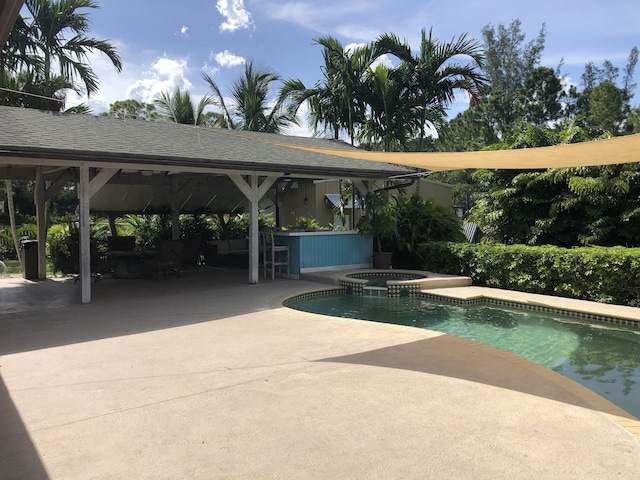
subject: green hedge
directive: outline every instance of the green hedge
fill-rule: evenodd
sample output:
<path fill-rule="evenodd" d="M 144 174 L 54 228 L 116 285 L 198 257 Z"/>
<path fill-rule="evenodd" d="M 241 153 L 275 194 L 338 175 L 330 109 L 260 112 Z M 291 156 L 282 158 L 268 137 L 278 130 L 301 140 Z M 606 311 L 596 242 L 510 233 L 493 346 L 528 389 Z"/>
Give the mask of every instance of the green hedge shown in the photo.
<path fill-rule="evenodd" d="M 610 247 L 595 247 L 565 248 L 550 246 L 500 245 L 433 242 L 420 244 L 418 254 L 423 270 L 470 276 L 476 285 L 575 298 L 623 305 L 640 306 L 640 248 Z"/>

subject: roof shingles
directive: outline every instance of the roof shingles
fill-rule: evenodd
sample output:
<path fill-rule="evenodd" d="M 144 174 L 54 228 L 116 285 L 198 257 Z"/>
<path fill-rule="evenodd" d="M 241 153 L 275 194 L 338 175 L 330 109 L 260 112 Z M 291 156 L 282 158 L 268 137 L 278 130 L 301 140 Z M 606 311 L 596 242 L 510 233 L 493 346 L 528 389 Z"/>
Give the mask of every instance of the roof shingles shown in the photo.
<path fill-rule="evenodd" d="M 28 158 L 48 156 L 57 158 L 108 161 L 123 163 L 145 162 L 153 164 L 219 168 L 237 170 L 254 170 L 372 178 L 404 174 L 413 170 L 401 166 L 364 160 L 346 158 L 290 148 L 280 144 L 285 144 L 343 150 L 354 149 L 345 143 L 324 139 L 297 137 L 231 130 L 197 127 L 166 122 L 151 122 L 139 120 L 122 120 L 105 116 L 71 115 L 20 108 L 1 106 L 0 111 L 0 157 L 7 156 Z"/>

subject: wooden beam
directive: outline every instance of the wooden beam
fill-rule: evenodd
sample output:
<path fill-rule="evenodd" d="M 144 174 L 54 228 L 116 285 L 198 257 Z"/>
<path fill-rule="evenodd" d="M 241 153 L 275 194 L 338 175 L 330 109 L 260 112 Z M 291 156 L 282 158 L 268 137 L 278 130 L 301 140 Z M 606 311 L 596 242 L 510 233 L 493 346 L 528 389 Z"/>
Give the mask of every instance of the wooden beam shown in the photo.
<path fill-rule="evenodd" d="M 89 189 L 89 199 L 103 186 L 118 172 L 118 169 L 110 168 L 104 168 L 98 172 L 90 182 Z"/>
<path fill-rule="evenodd" d="M 90 208 L 90 188 L 89 167 L 85 165 L 79 166 L 79 186 L 78 190 L 79 202 L 80 232 L 80 268 L 81 290 L 81 303 L 86 304 L 91 303 L 91 282 L 90 259 L 90 228 L 89 224 Z"/>
<path fill-rule="evenodd" d="M 245 196 L 249 201 L 250 205 L 249 246 L 249 284 L 258 284 L 259 270 L 259 226 L 258 222 L 259 210 L 259 202 L 265 195 L 271 186 L 278 180 L 279 176 L 266 176 L 260 184 L 258 174 L 254 172 L 248 178 L 248 182 L 242 175 L 234 173 L 229 174 L 229 177 Z"/>
<path fill-rule="evenodd" d="M 0 3 L 0 51 L 3 50 L 8 37 L 23 5 L 24 0 L 2 0 Z"/>
<path fill-rule="evenodd" d="M 34 192 L 34 197 L 36 209 L 37 238 L 38 244 L 37 254 L 38 260 L 38 279 L 42 280 L 46 279 L 46 238 L 47 232 L 45 182 L 42 173 L 42 167 L 37 167 L 36 172 L 36 178 Z"/>
<path fill-rule="evenodd" d="M 73 178 L 69 171 L 65 171 L 58 177 L 54 180 L 52 182 L 49 186 L 45 191 L 45 200 L 47 201 L 51 200 L 56 193 L 66 184 L 72 182 Z"/>
<path fill-rule="evenodd" d="M 179 220 L 180 208 L 178 204 L 178 187 L 177 180 L 176 176 L 172 176 L 171 181 L 171 203 L 172 225 L 172 239 L 177 241 L 180 237 Z"/>

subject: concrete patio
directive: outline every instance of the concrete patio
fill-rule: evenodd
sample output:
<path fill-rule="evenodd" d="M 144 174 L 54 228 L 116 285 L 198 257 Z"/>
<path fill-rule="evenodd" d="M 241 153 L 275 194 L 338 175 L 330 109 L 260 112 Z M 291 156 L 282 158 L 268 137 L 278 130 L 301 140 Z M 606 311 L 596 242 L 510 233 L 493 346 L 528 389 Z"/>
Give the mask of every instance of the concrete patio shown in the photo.
<path fill-rule="evenodd" d="M 80 285 L 69 281 L 28 282 L 21 279 L 0 279 L 0 478 L 5 479 L 162 479 L 295 478 L 580 479 L 637 478 L 640 467 L 639 422 L 614 405 L 568 379 L 518 357 L 473 342 L 425 330 L 306 314 L 281 307 L 284 297 L 327 286 L 319 282 L 275 279 L 249 286 L 246 270 L 204 269 L 156 280 L 102 280 L 93 284 L 92 304 L 80 305 Z"/>

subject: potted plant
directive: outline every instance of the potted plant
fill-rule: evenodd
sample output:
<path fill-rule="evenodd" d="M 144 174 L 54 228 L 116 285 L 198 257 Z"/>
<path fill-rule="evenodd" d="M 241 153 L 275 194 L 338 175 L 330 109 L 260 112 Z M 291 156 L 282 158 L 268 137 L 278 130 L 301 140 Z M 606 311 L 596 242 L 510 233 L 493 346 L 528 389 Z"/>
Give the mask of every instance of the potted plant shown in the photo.
<path fill-rule="evenodd" d="M 384 190 L 381 190 L 367 193 L 364 198 L 364 203 L 365 213 L 357 224 L 358 228 L 361 233 L 368 233 L 372 235 L 374 243 L 374 268 L 387 269 L 391 267 L 391 251 L 384 251 L 383 248 L 389 244 L 395 235 L 397 223 L 397 214 L 396 209 L 388 192 Z"/>

